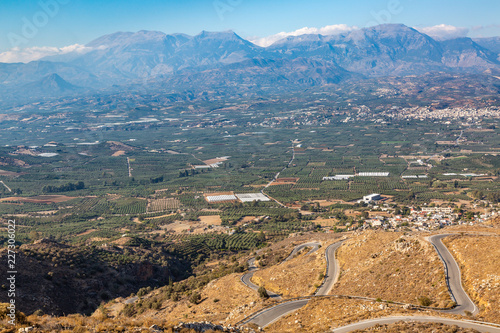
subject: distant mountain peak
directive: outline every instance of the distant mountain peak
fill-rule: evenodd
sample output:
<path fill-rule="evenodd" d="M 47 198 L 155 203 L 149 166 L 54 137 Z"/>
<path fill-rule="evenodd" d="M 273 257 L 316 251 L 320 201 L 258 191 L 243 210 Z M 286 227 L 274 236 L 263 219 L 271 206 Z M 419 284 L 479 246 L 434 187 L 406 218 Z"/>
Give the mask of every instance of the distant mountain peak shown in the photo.
<path fill-rule="evenodd" d="M 195 38 L 199 38 L 220 39 L 239 39 L 244 40 L 238 35 L 237 35 L 234 31 L 230 30 L 219 32 L 215 32 L 203 30 L 197 35 L 193 37 Z"/>
<path fill-rule="evenodd" d="M 63 79 L 62 77 L 55 73 L 52 73 L 48 75 L 37 81 L 29 83 L 23 86 L 24 90 L 29 92 L 32 96 L 58 96 L 65 95 L 79 91 L 81 88 L 74 85 Z"/>
<path fill-rule="evenodd" d="M 127 44 L 139 41 L 152 40 L 161 40 L 167 37 L 165 33 L 158 31 L 153 31 L 141 30 L 137 32 L 118 32 L 102 36 L 90 42 L 86 46 L 95 48 L 101 46 L 115 46 L 123 44 Z"/>

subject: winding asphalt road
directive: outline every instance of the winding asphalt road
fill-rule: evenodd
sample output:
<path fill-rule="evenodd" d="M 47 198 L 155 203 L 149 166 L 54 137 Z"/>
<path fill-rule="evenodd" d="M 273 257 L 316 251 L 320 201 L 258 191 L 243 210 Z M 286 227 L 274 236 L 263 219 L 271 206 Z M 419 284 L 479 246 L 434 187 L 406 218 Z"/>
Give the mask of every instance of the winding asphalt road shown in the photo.
<path fill-rule="evenodd" d="M 255 264 L 255 258 L 251 258 L 248 262 L 249 270 L 246 274 L 243 275 L 240 279 L 245 285 L 253 290 L 258 291 L 259 286 L 258 286 L 251 282 L 251 278 L 252 278 L 254 274 L 258 269 Z M 319 243 L 315 242 L 309 242 L 295 247 L 288 257 L 283 261 L 280 264 L 284 263 L 292 258 L 301 250 L 307 247 L 313 247 L 306 255 L 308 255 L 314 252 L 319 249 Z M 267 291 L 270 298 L 280 300 L 281 296 L 277 294 L 270 291 Z"/>
<path fill-rule="evenodd" d="M 458 305 L 453 309 L 440 311 L 444 313 L 459 314 L 463 315 L 467 311 L 475 314 L 479 312 L 478 308 L 472 301 L 463 288 L 461 280 L 461 273 L 458 265 L 449 251 L 441 240 L 446 237 L 453 234 L 442 234 L 429 237 L 429 240 L 435 248 L 445 267 L 446 276 L 446 280 L 451 296 Z M 400 317 L 388 317 L 364 321 L 338 328 L 333 331 L 338 333 L 349 332 L 358 329 L 364 329 L 379 324 L 390 324 L 401 320 L 408 321 L 431 322 L 436 322 L 468 328 L 472 328 L 482 332 L 500 333 L 500 328 L 468 321 L 463 321 L 437 317 L 413 316 L 404 316 Z M 311 298 L 306 298 L 280 304 L 257 313 L 244 323 L 253 323 L 261 327 L 265 327 L 287 314 L 295 311 L 306 305 Z M 316 293 L 315 296 L 327 295 L 335 283 L 338 277 L 338 265 L 335 259 L 335 252 L 341 246 L 342 241 L 330 245 L 326 250 L 327 272 L 323 284 Z"/>
<path fill-rule="evenodd" d="M 365 329 L 374 326 L 378 324 L 391 324 L 400 321 L 405 321 L 412 322 L 410 321 L 425 322 L 442 323 L 448 325 L 455 325 L 464 328 L 471 328 L 476 330 L 480 332 L 500 333 L 500 328 L 471 322 L 450 319 L 438 317 L 414 316 L 402 316 L 400 317 L 387 317 L 368 320 L 359 322 L 345 326 L 334 329 L 332 332 L 337 333 L 345 333 L 350 332 L 356 330 Z"/>
<path fill-rule="evenodd" d="M 248 319 L 245 323 L 253 323 L 261 327 L 266 327 L 288 313 L 294 312 L 307 304 L 310 298 L 307 298 L 283 303 L 265 310 L 256 314 L 252 317 Z M 327 272 L 323 283 L 316 293 L 315 296 L 325 295 L 330 291 L 337 279 L 338 273 L 338 265 L 335 259 L 335 251 L 342 245 L 342 241 L 333 244 L 328 247 L 325 252 L 327 261 Z"/>
<path fill-rule="evenodd" d="M 305 255 L 308 255 L 313 253 L 319 249 L 319 246 L 320 244 L 316 242 L 311 242 L 303 244 L 296 246 L 287 258 L 283 260 L 281 264 L 291 259 L 299 252 L 303 249 L 307 247 L 312 247 L 312 249 Z"/>
<path fill-rule="evenodd" d="M 436 250 L 445 265 L 446 280 L 449 290 L 457 305 L 454 309 L 443 311 L 442 312 L 464 315 L 466 311 L 468 311 L 474 314 L 478 313 L 479 311 L 477 307 L 470 298 L 463 288 L 461 278 L 461 273 L 458 265 L 453 257 L 441 240 L 446 237 L 453 234 L 442 234 L 440 235 L 436 235 L 429 237 L 429 240 Z"/>
<path fill-rule="evenodd" d="M 260 287 L 251 282 L 251 278 L 252 278 L 254 274 L 258 269 L 255 265 L 255 258 L 253 258 L 248 261 L 249 269 L 250 270 L 239 279 L 245 284 L 245 285 L 253 290 L 258 291 L 259 288 Z M 281 296 L 270 291 L 267 291 L 270 298 L 280 300 Z"/>
<path fill-rule="evenodd" d="M 327 264 L 326 273 L 323 283 L 318 289 L 314 295 L 319 296 L 328 295 L 333 286 L 337 281 L 340 272 L 338 268 L 338 264 L 335 258 L 335 254 L 338 248 L 342 245 L 343 241 L 342 241 L 329 245 L 326 250 L 325 255 Z"/>

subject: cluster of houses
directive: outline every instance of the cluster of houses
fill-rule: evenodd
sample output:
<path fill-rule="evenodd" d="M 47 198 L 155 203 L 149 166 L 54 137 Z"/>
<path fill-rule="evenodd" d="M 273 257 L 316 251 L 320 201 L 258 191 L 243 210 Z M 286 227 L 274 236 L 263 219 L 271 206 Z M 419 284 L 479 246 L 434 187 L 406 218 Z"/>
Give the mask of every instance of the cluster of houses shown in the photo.
<path fill-rule="evenodd" d="M 467 224 L 474 224 L 483 222 L 490 218 L 500 215 L 500 212 L 496 211 L 486 212 L 475 216 L 471 219 L 465 219 L 463 214 L 456 211 L 451 207 L 424 207 L 419 209 L 410 206 L 410 214 L 406 216 L 399 215 L 389 216 L 385 214 L 376 215 L 364 220 L 363 229 L 372 228 L 395 229 L 403 227 L 407 227 L 422 231 L 428 231 L 438 229 L 448 225 Z M 387 205 L 384 205 L 384 207 L 374 206 L 374 208 L 381 209 L 381 212 L 387 212 L 392 209 Z"/>

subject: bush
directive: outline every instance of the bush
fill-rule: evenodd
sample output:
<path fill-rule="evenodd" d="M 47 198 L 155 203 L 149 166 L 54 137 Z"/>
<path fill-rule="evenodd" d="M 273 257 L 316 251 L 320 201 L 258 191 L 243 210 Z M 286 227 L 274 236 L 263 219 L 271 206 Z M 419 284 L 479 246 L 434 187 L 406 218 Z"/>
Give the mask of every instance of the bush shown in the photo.
<path fill-rule="evenodd" d="M 198 304 L 201 299 L 201 295 L 199 293 L 195 292 L 193 293 L 192 293 L 189 299 L 190 302 L 194 304 Z"/>
<path fill-rule="evenodd" d="M 133 304 L 126 304 L 122 311 L 121 312 L 125 317 L 129 317 L 133 316 L 136 312 L 134 307 Z"/>
<path fill-rule="evenodd" d="M 154 310 L 160 310 L 162 305 L 163 304 L 159 301 L 155 301 L 154 304 L 153 302 L 151 308 Z"/>
<path fill-rule="evenodd" d="M 269 297 L 269 295 L 266 289 L 265 288 L 261 286 L 260 288 L 259 286 L 258 292 L 259 296 L 264 299 L 268 299 Z"/>
<path fill-rule="evenodd" d="M 425 296 L 422 296 L 418 298 L 418 301 L 421 306 L 429 306 L 433 303 L 431 299 Z"/>
<path fill-rule="evenodd" d="M 137 296 L 141 297 L 146 295 L 147 294 L 152 291 L 152 288 L 150 287 L 146 287 L 139 289 L 139 291 L 137 292 Z"/>
<path fill-rule="evenodd" d="M 38 316 L 40 317 L 44 315 L 44 314 L 43 310 L 39 309 L 37 309 L 33 314 L 33 315 Z"/>

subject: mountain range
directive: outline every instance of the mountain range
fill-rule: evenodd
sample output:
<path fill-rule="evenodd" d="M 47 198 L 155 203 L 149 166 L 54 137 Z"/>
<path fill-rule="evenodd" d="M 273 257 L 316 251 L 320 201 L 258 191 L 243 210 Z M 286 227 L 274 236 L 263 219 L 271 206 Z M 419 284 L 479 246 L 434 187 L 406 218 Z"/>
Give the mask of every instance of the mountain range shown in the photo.
<path fill-rule="evenodd" d="M 486 73 L 500 70 L 500 37 L 479 39 L 461 38 L 443 41 L 436 40 L 412 28 L 399 24 L 386 24 L 335 35 L 307 35 L 288 37 L 264 48 L 247 41 L 231 31 L 221 32 L 202 32 L 195 36 L 180 34 L 168 35 L 157 31 L 121 32 L 103 36 L 87 44 L 85 54 L 73 53 L 49 57 L 28 63 L 0 63 L 0 86 L 4 92 L 1 97 L 2 101 L 21 99 L 26 96 L 33 98 L 55 97 L 120 87 L 155 84 L 174 89 L 178 87 L 197 87 L 201 89 L 216 87 L 243 85 L 257 86 L 278 85 L 295 88 L 336 83 L 352 79 L 387 76 L 418 75 L 434 71 L 464 73 Z"/>

